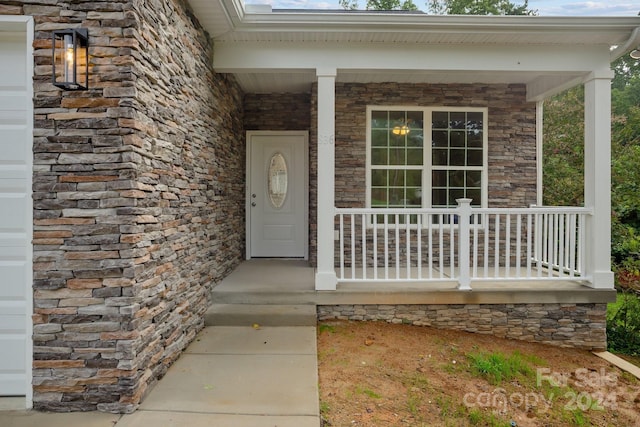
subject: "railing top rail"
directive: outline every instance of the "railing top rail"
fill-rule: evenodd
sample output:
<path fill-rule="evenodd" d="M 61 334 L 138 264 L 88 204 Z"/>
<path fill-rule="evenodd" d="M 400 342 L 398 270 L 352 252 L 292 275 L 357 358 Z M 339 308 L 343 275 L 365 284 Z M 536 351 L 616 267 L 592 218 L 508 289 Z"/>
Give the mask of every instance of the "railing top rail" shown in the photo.
<path fill-rule="evenodd" d="M 535 214 L 548 213 L 571 214 L 585 214 L 589 215 L 593 214 L 593 209 L 585 207 L 551 207 L 547 206 L 541 207 L 535 207 L 526 208 L 484 208 L 472 207 L 472 212 L 482 214 Z M 335 208 L 335 214 L 395 214 L 404 215 L 427 214 L 458 214 L 460 210 L 456 207 L 451 208 Z"/>
<path fill-rule="evenodd" d="M 555 207 L 545 206 L 543 207 L 517 208 L 472 208 L 473 213 L 485 213 L 490 214 L 494 213 L 509 214 L 526 214 L 549 213 L 572 214 L 593 214 L 593 209 L 585 207 Z"/>
<path fill-rule="evenodd" d="M 408 214 L 454 214 L 458 212 L 458 208 L 384 208 L 336 208 L 335 212 L 339 214 L 399 214 L 403 215 Z"/>

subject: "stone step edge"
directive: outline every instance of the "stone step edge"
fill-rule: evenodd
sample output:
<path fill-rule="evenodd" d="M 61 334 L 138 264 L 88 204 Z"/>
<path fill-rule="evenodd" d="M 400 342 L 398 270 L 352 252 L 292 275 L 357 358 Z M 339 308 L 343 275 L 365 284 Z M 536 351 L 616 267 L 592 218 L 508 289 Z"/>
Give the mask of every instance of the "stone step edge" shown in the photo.
<path fill-rule="evenodd" d="M 302 305 L 290 305 L 274 304 L 270 305 L 262 304 L 213 304 L 207 311 L 205 315 L 205 326 L 249 326 L 256 324 L 264 326 L 315 326 L 317 322 L 317 314 L 315 305 L 308 304 Z"/>

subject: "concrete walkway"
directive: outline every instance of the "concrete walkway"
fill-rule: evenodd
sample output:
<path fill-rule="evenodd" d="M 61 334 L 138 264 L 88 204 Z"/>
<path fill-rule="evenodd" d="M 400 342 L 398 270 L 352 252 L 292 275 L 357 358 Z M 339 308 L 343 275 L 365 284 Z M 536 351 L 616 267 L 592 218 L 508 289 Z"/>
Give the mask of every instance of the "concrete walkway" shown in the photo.
<path fill-rule="evenodd" d="M 315 327 L 305 326 L 254 327 L 248 326 L 211 326 L 205 328 L 151 392 L 135 413 L 123 416 L 96 412 L 88 413 L 55 414 L 30 411 L 0 411 L 0 426 L 5 427 L 114 427 L 146 427 L 150 426 L 175 427 L 225 426 L 240 427 L 316 427 L 320 425 Z"/>

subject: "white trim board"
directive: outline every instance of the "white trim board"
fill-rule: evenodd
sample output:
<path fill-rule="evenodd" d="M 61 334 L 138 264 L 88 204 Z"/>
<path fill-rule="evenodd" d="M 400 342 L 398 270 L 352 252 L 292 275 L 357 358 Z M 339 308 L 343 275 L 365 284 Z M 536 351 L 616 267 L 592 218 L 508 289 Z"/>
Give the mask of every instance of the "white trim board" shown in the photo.
<path fill-rule="evenodd" d="M 27 79 L 26 86 L 26 105 L 25 120 L 27 128 L 27 141 L 25 141 L 25 149 L 28 153 L 32 153 L 33 141 L 33 80 L 34 68 L 33 57 L 34 21 L 32 16 L 0 15 L 0 33 L 10 32 L 16 34 L 22 34 L 25 42 L 26 62 L 25 67 Z M 26 289 L 24 294 L 25 302 L 25 332 L 26 336 L 25 363 L 26 384 L 25 405 L 27 409 L 32 408 L 33 404 L 32 374 L 33 354 L 33 343 L 32 339 L 33 331 L 32 319 L 33 307 L 33 294 L 32 290 L 33 276 L 33 268 L 27 268 L 25 280 Z M 31 248 L 27 252 L 27 263 L 32 266 L 33 260 L 32 240 L 33 236 L 33 221 L 28 221 L 26 228 L 26 244 Z M 26 155 L 26 170 L 32 172 L 26 175 L 26 187 L 31 189 L 33 181 L 33 156 Z M 27 199 L 27 211 L 32 214 L 33 210 L 32 197 L 32 192 L 30 189 Z"/>

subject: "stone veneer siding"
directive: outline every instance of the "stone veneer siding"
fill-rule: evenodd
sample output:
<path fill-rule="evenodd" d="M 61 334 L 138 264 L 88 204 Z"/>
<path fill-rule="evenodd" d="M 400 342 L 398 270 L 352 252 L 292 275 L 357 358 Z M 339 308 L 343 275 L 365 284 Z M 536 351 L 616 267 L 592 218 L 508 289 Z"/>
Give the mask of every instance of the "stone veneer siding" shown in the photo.
<path fill-rule="evenodd" d="M 242 94 L 235 81 L 212 71 L 213 45 L 182 0 L 150 1 L 134 0 L 77 2 L 28 0 L 2 5 L 0 13 L 33 15 L 35 21 L 34 136 L 34 335 L 33 387 L 35 408 L 54 411 L 95 410 L 129 413 L 136 408 L 151 384 L 160 378 L 202 327 L 211 287 L 238 264 L 243 257 L 244 209 L 244 152 Z M 62 91 L 51 85 L 51 30 L 83 26 L 90 30 L 90 90 L 75 92 Z"/>
<path fill-rule="evenodd" d="M 367 105 L 390 106 L 423 106 L 488 107 L 488 195 L 489 207 L 527 207 L 536 202 L 536 138 L 535 134 L 536 112 L 535 103 L 526 102 L 526 89 L 524 85 L 447 84 L 419 84 L 377 83 L 373 84 L 336 83 L 336 102 L 335 173 L 336 207 L 365 207 L 366 193 L 366 109 Z M 312 131 L 310 137 L 310 257 L 312 264 L 316 265 L 317 167 L 317 134 L 316 130 L 317 112 L 317 85 L 312 88 Z"/>
<path fill-rule="evenodd" d="M 310 94 L 306 93 L 270 93 L 266 94 L 247 94 L 244 96 L 245 128 L 248 132 L 250 130 L 279 131 L 310 130 L 311 117 L 310 108 Z"/>
<path fill-rule="evenodd" d="M 392 323 L 402 323 L 494 335 L 498 337 L 543 343 L 558 346 L 602 351 L 606 349 L 606 304 L 531 304 L 438 305 L 351 305 L 317 306 L 318 320 L 341 319 L 359 321 L 383 320 Z"/>

